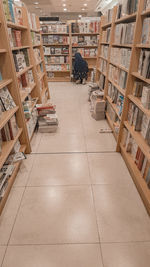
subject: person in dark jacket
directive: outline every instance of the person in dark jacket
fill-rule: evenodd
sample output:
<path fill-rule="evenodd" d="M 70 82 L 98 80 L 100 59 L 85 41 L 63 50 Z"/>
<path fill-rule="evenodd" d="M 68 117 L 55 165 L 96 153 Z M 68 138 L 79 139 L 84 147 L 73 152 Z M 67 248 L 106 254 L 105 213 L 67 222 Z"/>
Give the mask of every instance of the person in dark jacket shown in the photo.
<path fill-rule="evenodd" d="M 75 54 L 74 69 L 73 73 L 74 77 L 75 81 L 76 79 L 76 84 L 83 83 L 81 84 L 85 84 L 88 76 L 88 71 L 89 71 L 87 62 L 83 59 L 80 53 L 77 53 Z"/>

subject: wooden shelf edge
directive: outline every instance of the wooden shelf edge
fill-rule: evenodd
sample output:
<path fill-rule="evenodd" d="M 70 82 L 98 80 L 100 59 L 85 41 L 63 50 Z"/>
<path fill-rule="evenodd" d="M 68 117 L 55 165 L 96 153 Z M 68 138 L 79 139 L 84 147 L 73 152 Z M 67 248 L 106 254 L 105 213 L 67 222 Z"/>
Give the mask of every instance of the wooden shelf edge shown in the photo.
<path fill-rule="evenodd" d="M 47 44 L 43 43 L 43 46 L 69 46 L 69 44 Z"/>
<path fill-rule="evenodd" d="M 110 79 L 108 79 L 109 82 L 113 84 L 120 93 L 124 96 L 125 96 L 125 89 L 122 89 L 120 86 Z"/>
<path fill-rule="evenodd" d="M 140 99 L 137 99 L 139 98 L 132 95 L 128 95 L 128 97 L 135 105 L 139 107 L 139 109 L 141 109 L 144 113 L 145 114 L 149 117 L 150 117 L 150 110 L 149 110 L 145 108 L 144 107 L 141 102 Z"/>
<path fill-rule="evenodd" d="M 113 43 L 112 46 L 115 47 L 119 47 L 132 48 L 133 45 L 131 44 L 119 44 Z"/>
<path fill-rule="evenodd" d="M 121 18 L 116 20 L 115 23 L 115 24 L 119 24 L 119 23 L 133 21 L 135 18 L 136 20 L 137 12 L 134 13 L 130 15 L 127 15 Z"/>
<path fill-rule="evenodd" d="M 43 33 L 42 31 L 41 35 L 65 35 L 65 36 L 70 34 L 68 33 L 55 33 L 57 32 L 53 33 L 52 32 L 48 33 Z"/>
<path fill-rule="evenodd" d="M 108 28 L 111 27 L 112 23 L 113 22 L 109 22 L 107 23 L 103 25 L 102 24 L 102 29 Z"/>
<path fill-rule="evenodd" d="M 22 103 L 25 99 L 32 91 L 36 85 L 36 83 L 32 83 L 31 85 L 30 83 L 29 89 L 30 87 L 30 91 L 28 92 L 20 92 L 21 98 Z"/>
<path fill-rule="evenodd" d="M 103 59 L 103 60 L 107 61 L 109 60 L 100 55 L 99 58 Z"/>
<path fill-rule="evenodd" d="M 2 129 L 5 125 L 18 110 L 20 108 L 17 106 L 12 109 L 4 112 L 3 112 L 0 119 L 0 129 Z"/>
<path fill-rule="evenodd" d="M 22 30 L 27 30 L 27 27 L 22 25 L 16 24 L 12 22 L 8 22 L 7 20 L 7 26 L 11 28 Z"/>
<path fill-rule="evenodd" d="M 150 43 L 148 44 L 137 44 L 136 46 L 137 48 L 141 48 L 150 49 Z"/>
<path fill-rule="evenodd" d="M 29 65 L 31 66 L 25 68 L 21 71 L 20 72 L 16 72 L 17 77 L 19 77 L 23 74 L 27 72 L 29 70 L 33 68 L 33 65 Z"/>
<path fill-rule="evenodd" d="M 132 75 L 137 78 L 143 81 L 148 84 L 150 84 L 150 79 L 147 79 L 142 76 L 137 72 L 132 72 Z"/>
<path fill-rule="evenodd" d="M 11 79 L 7 79 L 9 80 L 1 80 L 0 83 L 0 89 L 1 89 L 10 84 L 10 82 L 11 84 L 13 80 Z"/>
<path fill-rule="evenodd" d="M 101 71 L 98 67 L 97 69 L 98 71 L 105 76 L 106 76 L 106 73 Z"/>
<path fill-rule="evenodd" d="M 121 65 L 114 63 L 111 61 L 110 60 L 110 64 L 115 66 L 120 69 L 128 73 L 128 69 Z"/>
<path fill-rule="evenodd" d="M 143 178 L 141 174 L 133 160 L 131 155 L 127 152 L 126 151 L 122 144 L 120 144 L 121 149 L 121 153 L 125 161 L 130 173 L 133 180 L 144 203 L 149 214 L 150 216 L 150 191 L 147 186 L 146 183 Z"/>
<path fill-rule="evenodd" d="M 0 49 L 0 54 L 6 53 L 8 51 L 5 49 Z"/>
<path fill-rule="evenodd" d="M 19 47 L 13 47 L 12 50 L 13 51 L 19 50 L 28 49 L 31 47 L 29 46 L 23 46 Z"/>
<path fill-rule="evenodd" d="M 142 16 L 146 16 L 150 15 L 150 9 L 143 11 L 141 15 Z"/>

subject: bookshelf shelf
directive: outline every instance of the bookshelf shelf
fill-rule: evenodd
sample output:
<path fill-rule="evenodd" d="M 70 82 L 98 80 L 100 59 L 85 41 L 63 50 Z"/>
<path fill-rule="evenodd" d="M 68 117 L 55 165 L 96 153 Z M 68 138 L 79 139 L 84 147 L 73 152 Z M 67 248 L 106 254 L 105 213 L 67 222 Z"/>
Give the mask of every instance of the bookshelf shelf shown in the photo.
<path fill-rule="evenodd" d="M 101 45 L 111 45 L 107 42 L 101 42 Z"/>
<path fill-rule="evenodd" d="M 72 48 L 97 48 L 97 46 L 93 45 L 87 45 L 83 46 L 82 44 L 82 46 L 78 45 L 73 45 Z"/>
<path fill-rule="evenodd" d="M 64 82 L 64 78 L 65 78 L 66 83 L 68 81 L 69 83 L 70 79 L 70 76 L 67 77 L 57 77 L 48 78 L 48 82 Z"/>
<path fill-rule="evenodd" d="M 115 24 L 126 23 L 132 22 L 136 20 L 137 12 L 134 13 L 130 15 L 128 15 L 116 20 L 115 23 Z"/>
<path fill-rule="evenodd" d="M 150 148 L 148 144 L 147 144 L 145 140 L 140 133 L 140 132 L 135 131 L 133 126 L 132 126 L 126 121 L 124 121 L 124 124 L 125 126 L 131 134 L 133 138 L 134 138 L 136 142 L 139 146 L 142 151 L 145 155 L 149 162 L 150 162 Z"/>
<path fill-rule="evenodd" d="M 150 9 L 147 10 L 143 12 L 142 12 L 141 16 L 145 17 L 143 16 L 149 16 L 150 14 Z"/>
<path fill-rule="evenodd" d="M 27 49 L 31 47 L 29 46 L 22 46 L 20 47 L 13 47 L 12 50 L 13 51 Z"/>
<path fill-rule="evenodd" d="M 113 42 L 112 47 L 119 47 L 128 48 L 132 48 L 132 44 L 118 44 L 114 43 Z"/>
<path fill-rule="evenodd" d="M 36 85 L 36 83 L 31 84 L 29 85 L 30 91 L 28 92 L 24 92 L 24 91 L 20 93 L 21 97 L 21 99 L 22 103 L 25 99 L 32 91 Z"/>
<path fill-rule="evenodd" d="M 10 84 L 10 82 L 11 84 L 13 80 L 11 79 L 7 79 L 9 80 L 4 80 L 0 81 L 0 89 L 1 89 Z"/>
<path fill-rule="evenodd" d="M 110 23 L 107 23 L 101 27 L 104 29 L 111 27 L 112 23 L 113 22 L 108 22 Z"/>
<path fill-rule="evenodd" d="M 7 52 L 6 49 L 0 49 L 0 54 L 6 53 Z"/>
<path fill-rule="evenodd" d="M 106 97 L 108 101 L 117 115 L 119 119 L 120 120 L 121 120 L 121 116 L 119 114 L 118 110 L 116 106 L 117 105 L 113 103 L 111 98 L 108 96 Z"/>
<path fill-rule="evenodd" d="M 27 27 L 22 25 L 18 25 L 12 22 L 7 22 L 7 26 L 10 28 L 12 28 L 18 30 L 27 30 Z"/>
<path fill-rule="evenodd" d="M 70 34 L 68 33 L 57 33 L 55 32 L 56 33 L 49 32 L 51 33 L 46 33 L 42 32 L 42 35 L 55 35 L 68 36 Z"/>
<path fill-rule="evenodd" d="M 105 76 L 106 76 L 106 73 L 101 71 L 99 68 L 97 70 Z"/>
<path fill-rule="evenodd" d="M 126 152 L 126 151 L 122 144 L 120 144 L 121 149 L 121 153 L 127 165 L 134 182 L 142 198 L 148 212 L 149 214 L 150 212 L 150 194 L 149 189 L 146 183 L 141 174 L 141 173 L 137 167 L 130 153 Z"/>
<path fill-rule="evenodd" d="M 42 45 L 40 44 L 35 44 L 34 43 L 33 48 L 40 47 Z"/>
<path fill-rule="evenodd" d="M 145 48 L 146 49 L 150 49 L 150 44 L 137 44 L 136 47 L 138 48 L 142 48 L 140 49 Z"/>
<path fill-rule="evenodd" d="M 0 119 L 0 129 L 2 129 L 14 114 L 18 111 L 19 107 L 17 105 L 16 107 L 10 110 L 3 112 Z"/>
<path fill-rule="evenodd" d="M 65 46 L 69 46 L 69 44 L 55 44 L 57 43 L 49 44 L 45 44 L 45 43 L 42 45 L 47 46 L 53 46 L 60 47 Z"/>
<path fill-rule="evenodd" d="M 104 57 L 100 55 L 99 54 L 99 58 L 103 59 L 103 60 L 107 61 L 109 60 Z"/>
<path fill-rule="evenodd" d="M 5 142 L 2 143 L 2 155 L 0 157 L 0 167 L 1 169 L 6 160 L 13 148 L 15 144 L 19 138 L 22 132 L 22 129 L 19 129 L 17 134 L 14 140 L 9 141 Z"/>
<path fill-rule="evenodd" d="M 71 33 L 72 36 L 76 36 L 81 35 L 90 36 L 99 35 L 99 33 Z"/>
<path fill-rule="evenodd" d="M 150 84 L 150 79 L 147 79 L 142 76 L 137 72 L 132 72 L 132 75 L 140 80 L 144 81 L 145 83 Z"/>
<path fill-rule="evenodd" d="M 30 30 L 31 32 L 40 33 L 40 29 L 31 29 L 30 27 Z"/>
<path fill-rule="evenodd" d="M 33 65 L 29 65 L 31 66 L 25 68 L 21 71 L 16 73 L 16 76 L 19 77 L 23 74 L 27 72 L 29 70 L 33 68 Z"/>
<path fill-rule="evenodd" d="M 114 129 L 113 121 L 111 120 L 109 115 L 107 111 L 106 113 L 106 117 L 111 128 L 113 132 L 113 134 L 115 138 L 116 142 L 117 140 L 117 136 Z"/>
<path fill-rule="evenodd" d="M 128 72 L 128 69 L 123 66 L 117 64 L 111 61 L 110 60 L 110 64 L 115 66 L 120 69 L 121 69 L 126 72 Z"/>
<path fill-rule="evenodd" d="M 137 106 L 138 106 L 140 110 L 142 110 L 149 118 L 150 116 L 150 110 L 147 109 L 143 107 L 143 106 L 139 98 L 132 95 L 130 95 L 128 96 L 131 101 Z"/>
<path fill-rule="evenodd" d="M 120 93 L 125 96 L 125 89 L 123 89 L 117 84 L 112 80 L 108 78 L 108 81 L 113 84 Z"/>

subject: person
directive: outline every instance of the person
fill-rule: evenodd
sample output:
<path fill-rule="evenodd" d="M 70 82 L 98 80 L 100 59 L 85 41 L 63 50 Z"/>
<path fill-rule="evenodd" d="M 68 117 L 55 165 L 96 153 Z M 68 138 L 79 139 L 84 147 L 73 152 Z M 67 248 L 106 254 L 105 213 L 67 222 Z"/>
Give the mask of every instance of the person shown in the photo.
<path fill-rule="evenodd" d="M 87 62 L 83 59 L 80 53 L 76 53 L 75 55 L 74 68 L 73 74 L 75 81 L 76 79 L 76 84 L 81 84 L 79 83 L 85 84 L 88 76 L 88 71 L 89 71 Z"/>

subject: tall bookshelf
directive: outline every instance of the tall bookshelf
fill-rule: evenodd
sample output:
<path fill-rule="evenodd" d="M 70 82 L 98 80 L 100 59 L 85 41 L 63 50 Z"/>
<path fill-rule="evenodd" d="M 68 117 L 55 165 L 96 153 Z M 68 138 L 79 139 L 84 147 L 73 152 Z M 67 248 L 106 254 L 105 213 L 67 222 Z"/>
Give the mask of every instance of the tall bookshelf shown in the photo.
<path fill-rule="evenodd" d="M 43 30 L 43 28 L 47 28 L 46 32 L 42 30 L 42 31 L 43 45 L 45 47 L 44 52 L 45 61 L 48 78 L 48 81 L 59 82 L 69 82 L 71 78 L 71 71 L 70 73 L 71 68 L 71 64 L 70 43 L 70 29 L 69 25 L 63 23 L 61 24 L 54 23 L 56 24 L 42 24 L 41 27 Z M 55 32 L 54 32 L 49 28 L 52 27 L 56 27 Z M 63 27 L 66 29 L 63 31 L 59 31 L 59 28 Z M 49 38 L 53 38 L 54 42 L 49 42 Z M 47 42 L 43 41 L 47 39 L 48 40 Z M 47 50 L 49 50 L 48 52 L 47 54 Z M 60 42 L 58 41 L 63 40 Z"/>
<path fill-rule="evenodd" d="M 141 43 L 141 39 L 144 19 L 150 16 L 150 9 L 144 11 L 144 0 L 139 0 L 137 11 L 130 15 L 127 15 L 118 19 L 116 18 L 117 10 L 117 6 L 113 10 L 112 22 L 104 23 L 104 18 L 102 18 L 101 33 L 99 48 L 99 53 L 97 63 L 97 82 L 99 82 L 99 78 L 101 74 L 105 75 L 104 93 L 107 104 L 107 109 L 106 116 L 109 124 L 112 130 L 117 143 L 116 147 L 116 151 L 121 153 L 126 163 L 135 184 L 139 192 L 149 214 L 150 214 L 150 189 L 148 185 L 148 181 L 145 175 L 147 165 L 147 176 L 150 163 L 150 148 L 147 142 L 144 138 L 140 130 L 137 130 L 133 125 L 133 119 L 129 122 L 129 116 L 131 112 L 131 102 L 134 107 L 139 113 L 141 111 L 142 117 L 142 121 L 144 116 L 149 122 L 150 116 L 150 110 L 141 103 L 141 98 L 134 95 L 135 82 L 144 82 L 144 86 L 150 86 L 150 79 L 144 78 L 139 72 L 140 56 L 142 49 L 150 50 L 150 43 L 146 44 Z M 123 43 L 124 44 L 115 43 L 114 39 L 116 26 L 122 23 L 130 23 L 134 22 L 135 23 L 133 35 L 133 40 L 131 44 Z M 103 31 L 110 27 L 110 40 L 108 44 L 108 55 L 106 69 L 105 73 L 99 69 L 102 45 L 104 45 L 102 38 Z M 114 58 L 113 63 L 111 58 L 112 49 L 116 47 L 116 48 L 130 49 L 130 61 L 128 67 L 118 63 L 117 58 Z M 115 81 L 110 77 L 111 65 L 127 73 L 126 76 L 126 86 L 123 88 Z M 110 83 L 113 85 L 124 100 L 122 112 L 120 114 L 117 105 L 110 96 Z M 132 138 L 132 149 L 130 150 L 128 146 L 130 138 Z M 110 110 L 114 112 L 112 117 L 108 115 Z M 125 133 L 129 133 L 128 134 L 125 139 Z"/>

